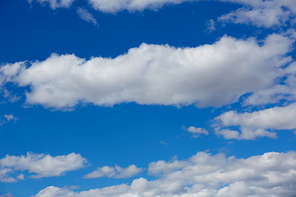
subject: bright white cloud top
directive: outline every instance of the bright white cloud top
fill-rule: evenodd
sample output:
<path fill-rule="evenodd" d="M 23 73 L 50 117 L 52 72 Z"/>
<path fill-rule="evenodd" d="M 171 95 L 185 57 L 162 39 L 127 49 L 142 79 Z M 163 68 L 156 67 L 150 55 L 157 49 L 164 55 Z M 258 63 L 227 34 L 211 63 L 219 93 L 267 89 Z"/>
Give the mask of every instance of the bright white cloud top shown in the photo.
<path fill-rule="evenodd" d="M 80 197 L 92 196 L 111 197 L 125 197 L 129 196 L 156 197 L 194 197 L 211 196 L 215 197 L 230 196 L 228 197 L 244 196 L 269 197 L 267 196 L 292 197 L 296 191 L 296 184 L 295 180 L 296 174 L 296 155 L 294 152 L 282 153 L 270 152 L 262 155 L 250 157 L 246 159 L 237 159 L 234 157 L 227 157 L 223 154 L 211 155 L 203 152 L 199 152 L 187 160 L 180 161 L 178 160 L 168 162 L 160 161 L 150 164 L 148 170 L 152 174 L 159 175 L 158 179 L 153 181 L 149 181 L 144 178 L 135 179 L 130 186 L 125 184 L 79 192 L 72 191 L 69 189 L 50 186 L 40 191 L 36 196 L 37 197 L 71 196 Z"/>
<path fill-rule="evenodd" d="M 176 105 L 188 105 L 195 104 L 200 107 L 219 106 L 237 101 L 239 97 L 247 93 L 261 91 L 272 87 L 275 79 L 286 74 L 282 67 L 291 62 L 291 58 L 285 55 L 291 50 L 292 39 L 278 34 L 269 35 L 264 41 L 264 45 L 260 46 L 255 39 L 240 40 L 225 36 L 212 45 L 205 45 L 194 48 L 177 48 L 166 45 L 151 45 L 143 44 L 139 47 L 130 49 L 127 54 L 119 56 L 114 59 L 109 58 L 95 57 L 87 61 L 72 55 L 53 55 L 44 61 L 35 61 L 27 69 L 24 62 L 20 62 L 13 64 L 8 64 L 1 67 L 1 73 L 2 83 L 13 82 L 21 86 L 31 86 L 31 91 L 26 94 L 28 104 L 38 104 L 46 107 L 59 109 L 73 107 L 80 103 L 90 103 L 101 106 L 110 106 L 121 103 L 134 102 L 141 104 Z"/>
<path fill-rule="evenodd" d="M 33 173 L 29 178 L 40 178 L 45 177 L 60 176 L 65 174 L 66 172 L 76 170 L 83 168 L 85 163 L 86 163 L 86 159 L 79 154 L 72 153 L 68 155 L 65 155 L 53 157 L 49 155 L 39 154 L 34 154 L 28 152 L 26 156 L 25 155 L 19 156 L 12 156 L 8 155 L 0 160 L 0 182 L 16 182 L 17 180 L 11 177 L 9 177 L 9 173 L 16 171 L 22 171 L 27 170 L 31 173 Z M 19 174 L 17 179 L 21 180 L 24 179 L 24 175 Z"/>

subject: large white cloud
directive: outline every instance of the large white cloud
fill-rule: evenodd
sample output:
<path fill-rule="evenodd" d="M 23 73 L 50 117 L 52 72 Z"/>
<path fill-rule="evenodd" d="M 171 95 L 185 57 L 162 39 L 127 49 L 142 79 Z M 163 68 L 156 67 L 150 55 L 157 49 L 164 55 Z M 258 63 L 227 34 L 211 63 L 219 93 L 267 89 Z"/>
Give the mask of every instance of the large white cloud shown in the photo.
<path fill-rule="evenodd" d="M 45 177 L 60 176 L 69 171 L 76 170 L 80 168 L 83 168 L 86 161 L 86 159 L 79 154 L 72 153 L 68 155 L 65 155 L 53 157 L 49 155 L 27 153 L 27 155 L 17 156 L 12 156 L 8 155 L 0 160 L 0 182 L 15 182 L 16 179 L 9 177 L 8 174 L 19 170 L 24 171 L 22 170 L 27 170 L 32 173 L 31 178 L 40 178 Z"/>
<path fill-rule="evenodd" d="M 269 28 L 273 26 L 279 26 L 283 25 L 287 22 L 294 18 L 296 13 L 296 5 L 295 1 L 291 0 L 233 0 L 222 0 L 220 1 L 242 4 L 246 6 L 235 11 L 229 13 L 220 17 L 219 16 L 219 20 L 233 23 L 242 24 L 251 24 L 260 27 L 265 27 Z"/>
<path fill-rule="evenodd" d="M 212 155 L 203 152 L 199 152 L 187 160 L 180 161 L 176 160 L 170 162 L 160 161 L 150 164 L 148 171 L 159 176 L 155 181 L 149 181 L 143 178 L 135 179 L 130 186 L 125 184 L 79 192 L 74 192 L 69 189 L 50 186 L 39 192 L 35 197 L 54 197 L 58 196 L 77 197 L 144 197 L 203 197 L 207 196 L 220 197 L 235 197 L 239 196 L 250 197 L 291 197 L 295 196 L 296 190 L 296 152 L 281 153 L 271 152 L 245 159 L 237 159 L 234 157 L 226 157 L 222 154 Z M 155 165 L 158 166 L 156 170 Z"/>
<path fill-rule="evenodd" d="M 139 104 L 182 105 L 196 104 L 201 107 L 212 106 L 219 106 L 236 101 L 241 95 L 251 92 L 255 92 L 273 87 L 274 81 L 277 77 L 284 75 L 285 71 L 281 67 L 292 60 L 285 55 L 290 51 L 293 40 L 282 35 L 274 34 L 269 36 L 259 45 L 255 39 L 240 40 L 225 36 L 212 45 L 205 45 L 194 48 L 177 48 L 166 45 L 151 45 L 143 44 L 139 47 L 130 49 L 127 54 L 121 55 L 113 59 L 109 58 L 95 57 L 87 61 L 72 55 L 53 55 L 44 61 L 36 61 L 29 67 L 25 69 L 25 63 L 8 64 L 0 67 L 2 83 L 11 81 L 16 83 L 20 86 L 31 86 L 31 91 L 26 93 L 26 103 L 31 104 L 37 104 L 53 108 L 63 108 L 72 107 L 81 102 L 107 106 L 125 102 L 135 102 Z"/>
<path fill-rule="evenodd" d="M 98 178 L 106 176 L 109 177 L 122 178 L 126 178 L 131 177 L 141 172 L 142 170 L 142 168 L 138 168 L 134 165 L 131 165 L 126 168 L 123 168 L 117 165 L 115 167 L 105 166 L 94 171 L 84 176 L 84 178 L 90 179 L 91 178 Z"/>
<path fill-rule="evenodd" d="M 264 136 L 271 137 L 275 138 L 277 133 L 268 131 L 267 129 L 287 130 L 296 129 L 296 103 L 294 103 L 283 107 L 275 107 L 267 109 L 257 111 L 253 112 L 238 113 L 235 111 L 229 111 L 215 118 L 219 122 L 216 126 L 216 133 L 222 135 L 227 139 L 253 139 L 257 137 Z M 240 126 L 241 133 L 235 130 L 227 129 L 231 126 Z"/>

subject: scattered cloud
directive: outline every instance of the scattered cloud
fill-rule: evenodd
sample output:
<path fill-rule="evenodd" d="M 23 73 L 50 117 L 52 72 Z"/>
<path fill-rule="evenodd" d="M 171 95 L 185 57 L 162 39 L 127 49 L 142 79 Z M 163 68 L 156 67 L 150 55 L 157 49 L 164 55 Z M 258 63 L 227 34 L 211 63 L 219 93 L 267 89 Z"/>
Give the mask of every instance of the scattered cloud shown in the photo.
<path fill-rule="evenodd" d="M 19 170 L 24 171 L 22 170 L 27 170 L 31 173 L 35 173 L 30 178 L 40 178 L 45 177 L 60 176 L 66 173 L 66 172 L 76 170 L 80 168 L 83 168 L 85 163 L 86 163 L 86 159 L 79 154 L 72 153 L 68 155 L 65 155 L 53 157 L 49 155 L 39 154 L 34 154 L 28 152 L 26 156 L 22 155 L 23 156 L 12 156 L 8 155 L 0 160 L 0 182 L 16 182 L 16 179 L 9 177 L 8 174 Z M 21 180 L 25 177 L 21 173 L 17 178 Z"/>
<path fill-rule="evenodd" d="M 11 114 L 9 115 L 5 114 L 4 116 L 7 120 L 9 122 L 11 120 L 17 120 L 19 119 L 15 117 Z"/>
<path fill-rule="evenodd" d="M 80 8 L 80 6 L 77 10 L 77 13 L 81 19 L 87 22 L 94 23 L 92 24 L 96 26 L 97 24 L 97 22 L 93 15 L 88 12 L 85 8 Z"/>
<path fill-rule="evenodd" d="M 6 123 L 11 121 L 12 119 L 15 123 L 18 119 L 18 118 L 13 116 L 12 114 L 9 115 L 5 114 L 4 117 L 6 120 L 1 120 L 0 122 L 0 126 L 1 126 Z"/>
<path fill-rule="evenodd" d="M 42 5 L 45 6 L 45 5 L 49 5 L 51 9 L 56 10 L 54 9 L 61 8 L 70 8 L 72 4 L 75 1 L 73 0 L 35 0 L 36 1 Z M 28 0 L 28 1 L 31 5 L 34 0 Z"/>
<path fill-rule="evenodd" d="M 254 25 L 258 27 L 264 27 L 269 28 L 275 26 L 280 26 L 284 25 L 285 26 L 287 22 L 294 18 L 296 13 L 296 5 L 293 1 L 287 0 L 270 0 L 266 1 L 262 0 L 252 0 L 248 1 L 244 0 L 222 0 L 220 1 L 235 3 L 244 5 L 245 7 L 239 9 L 235 11 L 229 13 L 218 18 L 221 21 L 239 24 L 250 24 Z"/>
<path fill-rule="evenodd" d="M 295 103 L 282 107 L 275 107 L 257 111 L 253 112 L 238 113 L 235 111 L 229 111 L 215 118 L 218 123 L 214 125 L 216 130 L 216 134 L 221 135 L 227 139 L 254 139 L 257 137 L 267 137 L 276 138 L 276 133 L 268 131 L 268 129 L 285 130 L 291 130 L 296 129 L 296 103 Z M 240 132 L 226 128 L 232 126 L 240 126 Z"/>
<path fill-rule="evenodd" d="M 205 33 L 206 31 L 206 33 L 210 33 L 216 30 L 215 26 L 216 24 L 216 22 L 212 19 L 208 21 L 207 20 L 206 27 Z"/>
<path fill-rule="evenodd" d="M 292 197 L 296 192 L 296 184 L 295 180 L 296 172 L 296 153 L 292 152 L 284 153 L 269 152 L 262 155 L 250 157 L 246 159 L 238 159 L 234 157 L 227 157 L 223 154 L 211 155 L 204 152 L 199 152 L 187 160 L 166 162 L 160 161 L 150 164 L 148 170 L 151 174 L 158 175 L 157 179 L 153 181 L 149 181 L 144 178 L 135 179 L 131 185 L 124 184 L 86 191 L 78 192 L 74 192 L 69 189 L 51 186 L 44 189 L 39 192 L 36 197 L 54 196 L 58 195 L 82 197 L 87 196 L 106 196 L 110 197 L 139 196 L 143 196 L 148 197 L 152 196 L 159 197 L 192 197 L 211 196 L 215 197 L 228 196 L 263 196 Z"/>
<path fill-rule="evenodd" d="M 17 182 L 17 180 L 13 178 L 8 176 L 7 174 L 12 172 L 12 169 L 8 168 L 0 167 L 0 182 L 4 182 L 8 183 Z"/>
<path fill-rule="evenodd" d="M 0 197 L 10 197 L 14 196 L 10 193 L 5 193 L 7 194 L 0 194 Z"/>
<path fill-rule="evenodd" d="M 263 44 L 259 45 L 255 39 L 240 40 L 225 36 L 212 45 L 205 45 L 194 48 L 177 48 L 166 45 L 152 45 L 143 44 L 139 47 L 130 49 L 127 54 L 121 55 L 113 59 L 109 58 L 95 57 L 87 61 L 72 55 L 60 55 L 54 54 L 44 61 L 37 61 L 27 68 L 24 62 L 4 65 L 0 69 L 7 72 L 2 72 L 2 77 L 7 81 L 13 82 L 20 86 L 30 86 L 31 91 L 26 93 L 26 104 L 38 104 L 50 108 L 63 109 L 73 107 L 80 103 L 90 103 L 101 106 L 109 106 L 126 102 L 135 102 L 139 104 L 179 105 L 188 105 L 195 104 L 199 107 L 213 106 L 217 107 L 237 101 L 240 96 L 249 93 L 267 89 L 273 86 L 277 78 L 286 74 L 282 66 L 292 61 L 290 57 L 285 55 L 291 50 L 291 46 L 294 41 L 284 35 L 272 34 L 265 39 Z"/>
<path fill-rule="evenodd" d="M 194 137 L 198 137 L 201 133 L 202 134 L 208 135 L 208 131 L 205 129 L 201 128 L 197 128 L 193 126 L 188 127 L 190 128 L 186 128 L 184 127 L 182 128 L 193 134 Z"/>
<path fill-rule="evenodd" d="M 18 180 L 25 180 L 25 178 L 23 174 L 19 174 L 17 177 Z"/>
<path fill-rule="evenodd" d="M 88 174 L 83 177 L 87 179 L 94 178 L 98 178 L 106 176 L 110 178 L 110 177 L 119 178 L 126 178 L 131 177 L 141 172 L 142 170 L 142 168 L 138 168 L 134 165 L 130 165 L 129 167 L 125 168 L 121 168 L 121 167 L 116 165 L 114 169 L 114 167 L 105 166 L 101 168 L 99 168 L 91 173 Z"/>
<path fill-rule="evenodd" d="M 154 1 L 148 0 L 140 0 L 142 1 L 134 0 L 88 0 L 89 2 L 93 7 L 93 8 L 102 12 L 110 13 L 114 13 L 119 12 L 123 10 L 127 10 L 131 12 L 140 11 L 142 11 L 146 9 L 156 10 L 164 6 L 165 5 L 171 4 L 172 5 L 176 4 L 180 4 L 184 2 L 189 2 L 193 0 L 152 0 Z"/>

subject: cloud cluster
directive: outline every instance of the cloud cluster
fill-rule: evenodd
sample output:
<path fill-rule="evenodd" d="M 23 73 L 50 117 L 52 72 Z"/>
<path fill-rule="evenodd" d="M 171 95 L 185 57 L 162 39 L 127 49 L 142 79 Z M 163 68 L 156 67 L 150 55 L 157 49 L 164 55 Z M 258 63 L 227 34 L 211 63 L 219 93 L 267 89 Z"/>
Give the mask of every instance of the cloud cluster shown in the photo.
<path fill-rule="evenodd" d="M 268 131 L 267 129 L 287 130 L 296 129 L 296 103 L 295 103 L 282 107 L 275 107 L 257 111 L 252 112 L 238 113 L 235 111 L 229 111 L 215 118 L 218 123 L 216 126 L 216 134 L 223 135 L 227 139 L 253 139 L 260 136 L 262 137 L 265 136 L 275 138 L 277 133 Z M 228 129 L 227 127 L 231 127 L 232 126 L 239 126 L 241 133 L 235 130 Z"/>
<path fill-rule="evenodd" d="M 69 189 L 50 186 L 39 192 L 35 197 L 53 197 L 58 195 L 76 197 L 96 196 L 107 197 L 166 197 L 202 197 L 206 196 L 221 197 L 235 197 L 239 196 L 266 197 L 270 196 L 285 197 L 293 197 L 296 192 L 296 153 L 292 152 L 284 153 L 269 152 L 259 156 L 255 156 L 245 159 L 237 159 L 234 157 L 226 157 L 222 154 L 212 155 L 202 152 L 200 152 L 186 160 L 181 161 L 177 160 L 169 162 L 161 161 L 150 164 L 148 171 L 152 174 L 158 175 L 160 177 L 153 181 L 149 181 L 143 178 L 135 179 L 130 186 L 125 184 L 79 192 L 74 192 Z"/>
<path fill-rule="evenodd" d="M 266 0 L 268 1 L 260 0 L 220 0 L 218 1 L 227 2 L 244 5 L 243 7 L 219 17 L 217 21 L 221 21 L 239 24 L 251 24 L 260 27 L 264 27 L 269 28 L 275 26 L 285 26 L 287 22 L 290 22 L 295 19 L 296 9 L 296 5 L 294 1 L 290 0 Z M 165 5 L 171 5 L 180 4 L 186 2 L 197 2 L 200 0 L 88 0 L 88 2 L 93 8 L 102 12 L 111 13 L 116 13 L 125 10 L 132 12 L 138 11 L 142 11 L 146 9 L 155 10 L 159 9 Z M 61 8 L 69 8 L 72 4 L 74 0 L 35 0 L 42 4 L 49 4 L 52 9 Z M 79 10 L 79 14 L 82 19 L 91 22 L 96 23 L 95 19 L 85 10 Z M 208 32 L 215 30 L 214 21 L 210 20 Z M 29 4 L 34 0 L 28 0 Z"/>
<path fill-rule="evenodd" d="M 0 182 L 14 182 L 18 181 L 15 178 L 9 177 L 9 174 L 20 170 L 22 171 L 27 170 L 31 173 L 35 173 L 30 178 L 40 178 L 45 177 L 60 176 L 66 173 L 66 172 L 76 170 L 80 168 L 83 168 L 86 161 L 86 159 L 79 154 L 72 153 L 68 155 L 65 155 L 53 157 L 49 155 L 39 154 L 34 154 L 28 152 L 26 156 L 22 155 L 23 156 L 12 156 L 8 155 L 0 160 Z M 20 174 L 16 177 L 20 180 L 24 180 L 24 174 Z"/>
<path fill-rule="evenodd" d="M 116 165 L 114 169 L 114 167 L 105 166 L 94 171 L 84 176 L 84 178 L 88 179 L 93 178 L 98 178 L 106 176 L 110 178 L 110 177 L 119 178 L 126 178 L 131 177 L 141 172 L 142 170 L 142 168 L 138 168 L 134 165 L 131 165 L 126 168 L 121 168 L 121 167 Z"/>
<path fill-rule="evenodd" d="M 130 49 L 127 54 L 121 55 L 113 59 L 109 58 L 95 57 L 87 61 L 72 55 L 58 55 L 54 54 L 46 60 L 33 62 L 30 67 L 26 68 L 26 63 L 20 62 L 0 67 L 2 82 L 13 82 L 21 86 L 30 86 L 31 91 L 26 93 L 26 104 L 39 104 L 46 107 L 60 109 L 72 107 L 80 103 L 90 103 L 101 106 L 107 106 L 127 102 L 135 102 L 139 104 L 176 105 L 188 105 L 195 104 L 200 107 L 219 106 L 237 101 L 240 96 L 247 93 L 260 91 L 273 87 L 275 79 L 286 74 L 282 67 L 291 61 L 291 58 L 285 55 L 290 51 L 293 40 L 287 36 L 276 34 L 271 34 L 260 44 L 254 39 L 240 40 L 225 36 L 212 45 L 205 45 L 194 48 L 177 48 L 166 45 L 152 45 L 143 44 L 137 48 Z"/>
<path fill-rule="evenodd" d="M 235 3 L 244 5 L 245 7 L 238 9 L 220 17 L 218 20 L 223 21 L 239 24 L 250 24 L 254 25 L 258 27 L 264 27 L 269 28 L 275 26 L 279 26 L 286 25 L 286 22 L 290 21 L 295 18 L 296 10 L 296 5 L 295 1 L 287 0 L 229 0 L 222 0 L 220 1 Z"/>

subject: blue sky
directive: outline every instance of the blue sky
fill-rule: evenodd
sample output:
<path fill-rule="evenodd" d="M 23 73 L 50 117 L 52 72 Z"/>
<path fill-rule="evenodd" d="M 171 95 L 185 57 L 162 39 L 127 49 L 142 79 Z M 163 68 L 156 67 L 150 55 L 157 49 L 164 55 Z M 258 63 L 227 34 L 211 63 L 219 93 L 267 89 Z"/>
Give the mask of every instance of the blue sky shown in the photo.
<path fill-rule="evenodd" d="M 210 0 L 206 1 L 190 0 L 50 0 L 1 0 L 0 5 L 0 108 L 0 197 L 58 197 L 111 197 L 115 196 L 154 197 L 230 196 L 291 197 L 296 195 L 296 102 L 296 62 L 295 45 L 296 3 L 288 0 Z"/>

